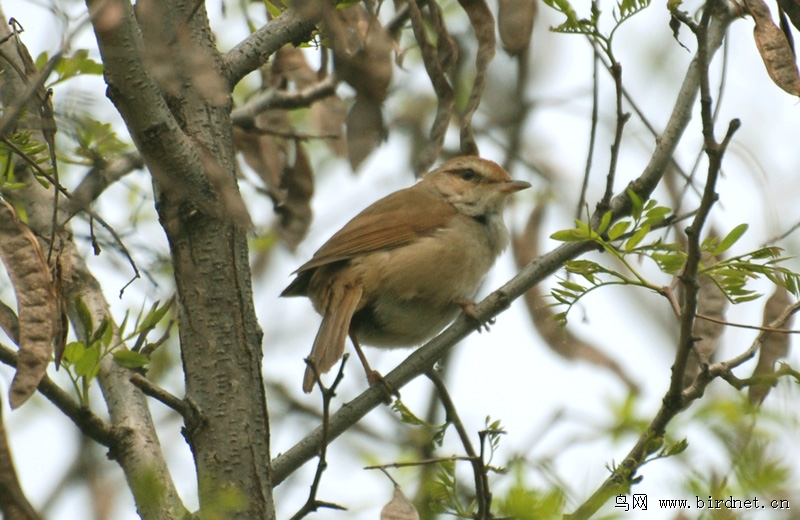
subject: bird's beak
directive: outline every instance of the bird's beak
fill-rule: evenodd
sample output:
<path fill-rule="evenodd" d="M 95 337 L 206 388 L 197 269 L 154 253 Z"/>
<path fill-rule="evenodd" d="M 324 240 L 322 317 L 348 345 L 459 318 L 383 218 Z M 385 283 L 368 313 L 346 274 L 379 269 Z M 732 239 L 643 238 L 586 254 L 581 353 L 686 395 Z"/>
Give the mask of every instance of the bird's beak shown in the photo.
<path fill-rule="evenodd" d="M 499 191 L 505 194 L 511 194 L 531 187 L 531 183 L 524 181 L 511 180 L 503 183 L 500 187 Z"/>

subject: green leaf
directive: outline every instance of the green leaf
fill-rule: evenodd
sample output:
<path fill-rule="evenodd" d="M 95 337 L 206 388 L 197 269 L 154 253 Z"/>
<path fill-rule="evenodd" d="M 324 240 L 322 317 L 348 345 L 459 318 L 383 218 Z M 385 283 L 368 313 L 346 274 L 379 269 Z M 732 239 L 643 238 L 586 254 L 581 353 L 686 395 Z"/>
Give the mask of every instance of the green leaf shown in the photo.
<path fill-rule="evenodd" d="M 66 345 L 64 352 L 62 364 L 66 366 L 73 365 L 82 358 L 86 350 L 85 345 L 81 342 L 71 342 Z"/>
<path fill-rule="evenodd" d="M 615 223 L 608 232 L 608 236 L 609 240 L 613 241 L 618 238 L 628 230 L 632 223 L 631 221 L 622 221 Z"/>
<path fill-rule="evenodd" d="M 83 333 L 87 337 L 91 336 L 94 329 L 91 313 L 89 309 L 79 294 L 75 298 L 75 304 L 77 313 L 83 329 Z"/>
<path fill-rule="evenodd" d="M 565 328 L 568 323 L 567 312 L 562 312 L 560 313 L 556 314 L 551 318 L 560 326 L 558 327 Z"/>
<path fill-rule="evenodd" d="M 46 64 L 49 60 L 49 55 L 47 51 L 40 53 L 37 57 L 35 61 L 35 65 L 37 69 L 41 70 Z"/>
<path fill-rule="evenodd" d="M 113 354 L 114 359 L 118 365 L 131 369 L 145 367 L 150 361 L 150 359 L 140 353 L 131 351 L 126 349 L 115 350 Z"/>
<path fill-rule="evenodd" d="M 168 311 L 173 300 L 169 299 L 162 307 L 158 307 L 159 301 L 157 301 L 152 305 L 150 310 L 142 321 L 137 330 L 137 332 L 153 329 L 161 320 Z"/>
<path fill-rule="evenodd" d="M 601 235 L 605 233 L 611 223 L 612 213 L 610 210 L 603 214 L 599 227 L 598 225 L 597 233 Z"/>
<path fill-rule="evenodd" d="M 91 333 L 89 343 L 91 345 L 98 341 L 102 339 L 106 332 L 111 329 L 113 334 L 113 327 L 109 326 L 112 325 L 108 316 L 104 316 L 99 326 Z"/>
<path fill-rule="evenodd" d="M 97 372 L 99 358 L 100 356 L 100 351 L 98 347 L 91 347 L 86 349 L 84 354 L 75 364 L 75 371 L 76 375 L 84 377 L 91 380 Z"/>
<path fill-rule="evenodd" d="M 54 72 L 59 76 L 58 79 L 49 85 L 50 87 L 79 75 L 103 75 L 103 65 L 88 57 L 89 51 L 86 49 L 79 49 L 71 56 L 61 57 L 57 62 L 54 68 Z"/>
<path fill-rule="evenodd" d="M 753 293 L 748 295 L 742 296 L 735 298 L 732 299 L 733 303 L 736 304 L 743 303 L 755 300 L 761 297 L 763 295 L 759 293 Z"/>
<path fill-rule="evenodd" d="M 681 439 L 681 440 L 671 444 L 666 447 L 662 451 L 663 457 L 669 457 L 677 455 L 683 453 L 688 447 L 688 442 L 686 438 Z"/>
<path fill-rule="evenodd" d="M 685 256 L 680 253 L 652 253 L 650 256 L 659 266 L 662 271 L 668 274 L 675 274 L 681 270 L 685 263 Z"/>
<path fill-rule="evenodd" d="M 627 241 L 624 248 L 625 252 L 629 252 L 635 248 L 645 237 L 650 231 L 650 226 L 643 226 L 635 232 L 633 236 Z"/>
<path fill-rule="evenodd" d="M 102 338 L 102 344 L 106 347 L 110 346 L 113 339 L 114 333 L 114 327 L 110 326 L 106 328 Z M 104 321 L 109 318 L 107 316 Z"/>
<path fill-rule="evenodd" d="M 559 12 L 566 17 L 566 21 L 551 30 L 555 32 L 590 34 L 594 33 L 595 29 L 594 25 L 591 21 L 579 18 L 577 14 L 568 0 L 544 0 L 545 4 Z"/>
<path fill-rule="evenodd" d="M 731 247 L 740 239 L 747 230 L 749 226 L 745 223 L 744 223 L 737 226 L 730 231 L 726 237 L 722 239 L 716 247 L 711 253 L 712 256 L 717 256 Z"/>
<path fill-rule="evenodd" d="M 408 424 L 418 426 L 432 426 L 422 419 L 418 417 L 413 413 L 402 403 L 400 399 L 396 399 L 392 405 L 393 410 L 399 413 L 402 422 Z"/>
<path fill-rule="evenodd" d="M 585 292 L 585 288 L 579 284 L 566 280 L 561 280 L 559 283 L 561 286 L 570 291 L 574 291 L 576 293 L 580 293 Z"/>
<path fill-rule="evenodd" d="M 645 211 L 645 219 L 642 225 L 652 226 L 660 223 L 664 221 L 665 219 L 672 211 L 670 208 L 662 206 L 657 206 Z M 655 202 L 651 200 L 650 202 Z"/>
<path fill-rule="evenodd" d="M 634 220 L 634 221 L 638 221 L 641 217 L 643 207 L 643 203 L 641 198 L 630 188 L 626 190 L 628 195 L 631 202 L 631 214 Z"/>
<path fill-rule="evenodd" d="M 587 239 L 588 235 L 578 229 L 572 228 L 574 229 L 559 230 L 550 235 L 551 239 L 564 242 L 574 242 L 583 241 Z"/>

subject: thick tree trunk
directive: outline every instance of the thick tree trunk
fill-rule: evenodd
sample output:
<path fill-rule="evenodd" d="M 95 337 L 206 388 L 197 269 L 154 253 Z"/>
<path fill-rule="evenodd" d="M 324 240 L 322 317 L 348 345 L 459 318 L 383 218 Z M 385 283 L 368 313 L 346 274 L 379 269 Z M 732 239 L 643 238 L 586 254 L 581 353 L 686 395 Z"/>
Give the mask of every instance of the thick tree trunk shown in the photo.
<path fill-rule="evenodd" d="M 202 2 L 139 0 L 135 13 L 126 0 L 88 0 L 104 63 L 108 94 L 121 113 L 153 177 L 158 215 L 169 241 L 178 295 L 181 348 L 186 385 L 186 400 L 198 413 L 186 420 L 185 436 L 190 445 L 196 462 L 201 511 L 229 518 L 274 518 L 269 447 L 269 429 L 264 387 L 261 374 L 262 334 L 255 317 L 246 235 L 249 219 L 237 187 L 231 125 L 231 88 L 223 72 L 222 57 L 217 53 Z"/>

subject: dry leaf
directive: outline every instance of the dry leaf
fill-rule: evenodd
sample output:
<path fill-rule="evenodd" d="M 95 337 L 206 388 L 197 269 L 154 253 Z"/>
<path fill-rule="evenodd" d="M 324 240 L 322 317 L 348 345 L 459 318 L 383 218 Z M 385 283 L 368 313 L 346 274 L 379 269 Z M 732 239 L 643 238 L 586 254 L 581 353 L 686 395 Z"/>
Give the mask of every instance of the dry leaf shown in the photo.
<path fill-rule="evenodd" d="M 788 356 L 790 343 L 790 335 L 785 333 L 771 332 L 765 332 L 762 342 L 758 361 L 752 375 L 754 377 L 771 375 L 775 373 L 774 365 L 777 360 Z M 776 291 L 766 302 L 763 314 L 762 325 L 766 327 L 778 318 L 793 302 L 789 293 L 784 287 L 776 287 Z M 748 392 L 749 401 L 753 405 L 761 404 L 771 389 L 772 385 L 765 383 L 750 385 Z M 790 316 L 783 328 L 791 328 L 794 316 Z"/>
<path fill-rule="evenodd" d="M 278 50 L 275 54 L 275 58 L 271 69 L 272 74 L 294 84 L 296 90 L 300 90 L 317 82 L 317 73 L 311 68 L 306 59 L 305 54 L 302 50 L 291 45 L 285 45 Z"/>
<path fill-rule="evenodd" d="M 47 364 L 53 353 L 53 339 L 58 329 L 55 291 L 51 282 L 49 269 L 39 243 L 30 230 L 20 222 L 16 211 L 7 203 L 0 201 L 0 257 L 5 265 L 16 294 L 19 320 L 19 353 L 16 373 L 11 385 L 9 399 L 12 409 L 20 406 L 33 394 L 46 371 Z"/>
<path fill-rule="evenodd" d="M 333 15 L 326 18 L 327 26 L 334 53 L 334 68 L 337 75 L 353 87 L 360 96 L 379 103 L 385 100 L 392 75 L 393 62 L 392 58 L 393 42 L 376 17 L 370 15 L 361 4 L 354 4 L 346 8 L 335 10 Z"/>
<path fill-rule="evenodd" d="M 318 101 L 311 106 L 309 111 L 310 125 L 315 135 L 324 136 L 326 144 L 337 157 L 344 157 L 347 153 L 347 143 L 345 137 L 345 123 L 347 115 L 347 108 L 343 101 L 337 96 L 330 96 L 322 100 Z"/>
<path fill-rule="evenodd" d="M 280 217 L 280 224 L 278 232 L 289 248 L 293 251 L 306 235 L 312 218 L 312 212 L 310 202 L 314 191 L 313 172 L 307 156 L 302 146 L 298 143 L 296 147 L 295 160 L 293 165 L 285 170 L 280 188 L 285 194 L 283 203 L 275 207 L 275 211 Z"/>
<path fill-rule="evenodd" d="M 380 102 L 365 97 L 357 96 L 355 102 L 351 108 L 346 121 L 348 155 L 353 171 L 357 168 L 375 147 L 386 136 Z"/>
<path fill-rule="evenodd" d="M 393 499 L 385 505 L 381 512 L 380 520 L 419 520 L 419 515 L 414 505 L 402 492 L 399 486 L 395 486 Z"/>
<path fill-rule="evenodd" d="M 498 15 L 498 26 L 500 37 L 506 52 L 510 55 L 516 55 L 527 49 L 530 44 L 534 21 L 538 12 L 538 0 L 499 0 Z"/>
<path fill-rule="evenodd" d="M 472 125 L 472 118 L 480 103 L 487 81 L 487 71 L 489 64 L 494 57 L 496 45 L 494 17 L 484 0 L 459 0 L 459 3 L 469 17 L 478 42 L 478 50 L 476 56 L 476 72 L 471 93 L 462 117 L 461 134 L 461 153 L 465 155 L 479 155 Z"/>
<path fill-rule="evenodd" d="M 583 360 L 606 368 L 618 376 L 623 383 L 633 392 L 638 392 L 638 385 L 629 377 L 621 366 L 606 354 L 593 345 L 576 337 L 568 328 L 564 329 L 553 319 L 554 314 L 551 307 L 546 304 L 538 286 L 534 286 L 524 294 L 524 299 L 534 326 L 539 334 L 552 351 L 565 359 L 574 360 Z M 536 258 L 539 254 L 539 235 L 545 204 L 539 202 L 533 210 L 523 233 L 514 235 L 512 242 L 513 253 L 517 267 L 521 269 Z"/>
<path fill-rule="evenodd" d="M 800 30 L 800 0 L 778 0 L 777 2 L 779 6 L 788 17 L 796 29 Z"/>
<path fill-rule="evenodd" d="M 794 45 L 794 39 L 792 35 L 792 30 L 789 22 L 786 15 L 785 11 L 779 6 L 779 24 L 780 28 L 784 35 L 791 49 L 793 54 L 796 58 L 796 53 Z"/>
<path fill-rule="evenodd" d="M 790 45 L 780 28 L 776 26 L 772 19 L 768 6 L 761 0 L 745 0 L 745 4 L 753 17 L 755 22 L 754 35 L 757 46 L 769 74 L 774 83 L 788 93 L 800 97 L 800 74 Z"/>
<path fill-rule="evenodd" d="M 287 151 L 287 145 L 284 139 L 269 134 L 270 131 L 278 132 L 291 131 L 286 120 L 286 112 L 282 110 L 268 110 L 256 116 L 256 125 L 259 131 L 250 131 L 234 126 L 233 131 L 234 145 L 237 151 L 241 152 L 246 164 L 255 171 L 264 184 L 271 197 L 275 198 L 286 165 Z"/>

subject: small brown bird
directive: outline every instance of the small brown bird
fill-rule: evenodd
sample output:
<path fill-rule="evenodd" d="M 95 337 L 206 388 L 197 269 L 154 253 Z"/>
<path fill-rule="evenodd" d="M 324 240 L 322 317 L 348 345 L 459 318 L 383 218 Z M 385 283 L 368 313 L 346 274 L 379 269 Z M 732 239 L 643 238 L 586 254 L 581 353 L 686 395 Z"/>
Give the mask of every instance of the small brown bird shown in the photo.
<path fill-rule="evenodd" d="M 348 333 L 372 384 L 381 376 L 371 370 L 360 348 L 360 343 L 380 347 L 417 346 L 432 337 L 450 323 L 462 308 L 469 313 L 473 298 L 485 276 L 509 241 L 502 213 L 507 196 L 531 186 L 526 182 L 512 180 L 508 173 L 496 163 L 473 156 L 452 158 L 427 174 L 414 186 L 393 193 L 367 207 L 336 233 L 296 272 L 297 276 L 280 296 L 307 296 L 323 319 L 308 358 L 320 373 L 328 372 L 342 357 Z M 309 365 L 305 372 L 303 390 L 310 393 L 315 381 L 314 372 Z"/>

